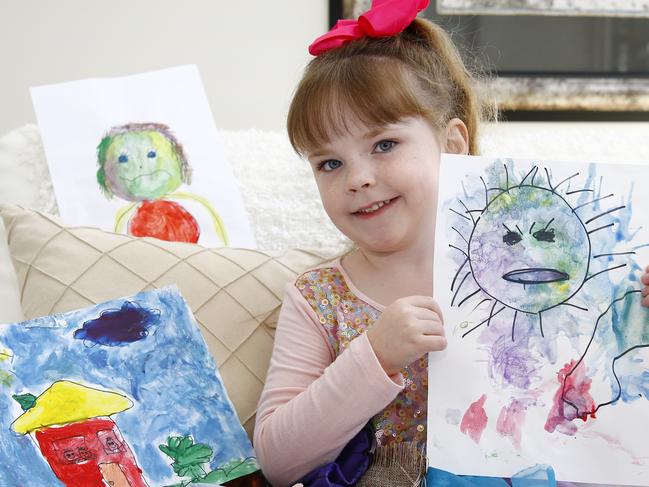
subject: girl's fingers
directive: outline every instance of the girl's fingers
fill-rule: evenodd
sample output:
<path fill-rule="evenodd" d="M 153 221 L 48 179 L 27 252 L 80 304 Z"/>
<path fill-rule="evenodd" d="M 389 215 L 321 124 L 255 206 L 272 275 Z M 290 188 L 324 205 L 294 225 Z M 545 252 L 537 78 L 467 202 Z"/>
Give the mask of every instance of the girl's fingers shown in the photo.
<path fill-rule="evenodd" d="M 433 312 L 438 315 L 440 320 L 443 321 L 443 315 L 441 309 L 431 296 L 422 296 L 415 295 L 404 298 L 407 303 L 415 307 L 424 308 Z"/>
<path fill-rule="evenodd" d="M 443 325 L 439 321 L 433 320 L 423 320 L 419 323 L 421 323 L 421 330 L 424 336 L 425 335 L 431 336 L 435 335 L 440 336 L 445 336 L 445 330 Z"/>
<path fill-rule="evenodd" d="M 643 297 L 647 297 L 645 296 L 649 295 L 649 287 L 646 286 L 642 288 L 641 293 Z"/>
<path fill-rule="evenodd" d="M 419 320 L 428 321 L 438 321 L 443 324 L 442 317 L 438 313 L 427 308 L 416 307 L 413 311 L 412 316 Z"/>
<path fill-rule="evenodd" d="M 446 349 L 447 345 L 447 341 L 444 336 L 436 335 L 427 335 L 422 338 L 423 342 L 424 350 L 428 352 L 432 352 L 439 351 Z"/>
<path fill-rule="evenodd" d="M 641 277 L 641 282 L 646 285 L 649 285 L 649 273 L 644 273 Z"/>

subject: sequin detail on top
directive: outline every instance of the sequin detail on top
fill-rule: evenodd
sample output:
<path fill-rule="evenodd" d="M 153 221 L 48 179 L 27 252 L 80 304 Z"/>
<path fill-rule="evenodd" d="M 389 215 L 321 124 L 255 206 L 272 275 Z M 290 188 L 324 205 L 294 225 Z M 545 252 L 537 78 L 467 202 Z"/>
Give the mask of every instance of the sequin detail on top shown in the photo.
<path fill-rule="evenodd" d="M 325 267 L 306 272 L 297 278 L 295 285 L 316 314 L 327 335 L 328 340 L 337 357 L 347 348 L 350 342 L 368 329 L 382 313 L 355 295 L 349 288 L 339 269 L 335 267 Z M 403 442 L 417 442 L 424 446 L 426 437 L 427 373 L 427 360 L 424 356 L 400 371 L 404 378 L 405 387 L 391 403 L 372 419 L 377 441 L 380 446 Z"/>

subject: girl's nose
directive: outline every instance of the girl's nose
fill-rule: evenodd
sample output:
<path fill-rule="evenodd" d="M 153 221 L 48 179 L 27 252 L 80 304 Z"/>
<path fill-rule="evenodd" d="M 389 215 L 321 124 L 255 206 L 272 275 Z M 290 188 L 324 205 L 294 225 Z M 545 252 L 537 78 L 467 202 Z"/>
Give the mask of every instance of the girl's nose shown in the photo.
<path fill-rule="evenodd" d="M 347 174 L 347 191 L 352 192 L 356 192 L 363 188 L 368 188 L 374 185 L 376 181 L 375 174 L 371 164 L 365 163 L 356 163 L 354 164 L 349 164 Z"/>

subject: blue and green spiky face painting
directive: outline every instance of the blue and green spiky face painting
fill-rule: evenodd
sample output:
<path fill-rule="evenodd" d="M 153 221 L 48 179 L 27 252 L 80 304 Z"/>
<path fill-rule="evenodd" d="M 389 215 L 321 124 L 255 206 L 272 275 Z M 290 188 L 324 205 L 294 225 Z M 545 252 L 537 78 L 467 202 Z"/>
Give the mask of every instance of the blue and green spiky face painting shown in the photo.
<path fill-rule="evenodd" d="M 565 302 L 579 290 L 587 277 L 591 251 L 589 236 L 585 226 L 569 204 L 561 196 L 550 189 L 529 185 L 521 185 L 502 192 L 490 201 L 477 220 L 469 241 L 469 260 L 474 278 L 484 292 L 511 308 L 528 313 L 538 313 Z"/>
<path fill-rule="evenodd" d="M 175 190 L 183 183 L 182 162 L 172 142 L 163 134 L 155 130 L 138 130 L 124 132 L 105 139 L 108 143 L 105 153 L 104 169 L 106 186 L 113 193 L 123 199 L 131 201 L 153 200 L 161 197 Z"/>

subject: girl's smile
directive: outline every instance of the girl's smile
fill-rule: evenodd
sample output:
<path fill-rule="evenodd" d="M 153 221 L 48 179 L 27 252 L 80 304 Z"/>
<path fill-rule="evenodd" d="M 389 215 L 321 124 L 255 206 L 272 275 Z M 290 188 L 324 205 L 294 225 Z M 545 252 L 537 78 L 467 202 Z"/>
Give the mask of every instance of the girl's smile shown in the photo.
<path fill-rule="evenodd" d="M 360 209 L 354 212 L 353 211 L 353 215 L 363 219 L 373 218 L 374 217 L 382 214 L 390 208 L 395 204 L 399 197 L 398 196 L 390 199 L 378 201 Z"/>

